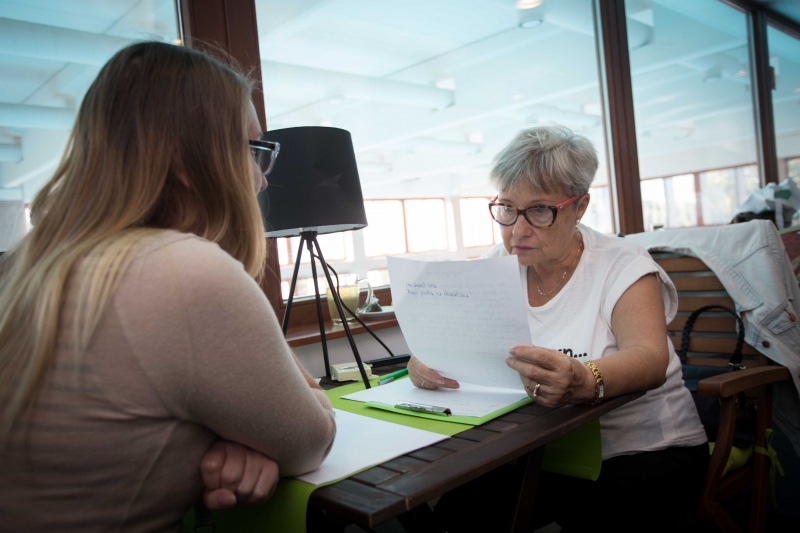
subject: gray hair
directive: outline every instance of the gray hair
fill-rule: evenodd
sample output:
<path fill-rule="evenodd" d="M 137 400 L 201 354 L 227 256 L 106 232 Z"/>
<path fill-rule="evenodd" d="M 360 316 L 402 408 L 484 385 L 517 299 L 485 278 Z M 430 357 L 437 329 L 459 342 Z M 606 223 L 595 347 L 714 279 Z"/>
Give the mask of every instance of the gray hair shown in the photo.
<path fill-rule="evenodd" d="M 585 137 L 574 133 L 564 126 L 541 126 L 523 130 L 495 157 L 490 176 L 491 181 L 498 191 L 511 191 L 521 186 L 546 193 L 561 192 L 571 196 L 587 193 L 598 168 L 597 154 L 591 142 Z"/>

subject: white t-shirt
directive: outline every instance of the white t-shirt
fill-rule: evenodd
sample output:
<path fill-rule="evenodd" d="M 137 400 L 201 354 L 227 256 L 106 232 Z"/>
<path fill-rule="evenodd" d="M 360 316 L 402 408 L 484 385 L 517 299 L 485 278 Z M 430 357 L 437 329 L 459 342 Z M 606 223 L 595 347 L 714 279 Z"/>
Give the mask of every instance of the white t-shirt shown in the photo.
<path fill-rule="evenodd" d="M 611 316 L 617 301 L 631 285 L 645 275 L 656 272 L 660 281 L 667 324 L 677 313 L 677 293 L 670 279 L 641 246 L 621 238 L 606 236 L 583 225 L 578 225 L 584 241 L 584 252 L 572 277 L 554 298 L 540 307 L 528 307 L 528 319 L 533 341 L 536 346 L 558 350 L 583 362 L 599 359 L 619 350 L 611 328 Z M 702 445 L 707 440 L 690 394 L 683 384 L 680 362 L 670 341 L 665 339 L 669 349 L 669 362 L 666 382 L 659 388 L 649 391 L 642 397 L 600 418 L 603 460 L 617 456 L 678 446 Z M 497 257 L 509 255 L 500 242 L 483 257 Z M 526 267 L 520 265 L 520 273 L 524 290 L 527 295 Z"/>

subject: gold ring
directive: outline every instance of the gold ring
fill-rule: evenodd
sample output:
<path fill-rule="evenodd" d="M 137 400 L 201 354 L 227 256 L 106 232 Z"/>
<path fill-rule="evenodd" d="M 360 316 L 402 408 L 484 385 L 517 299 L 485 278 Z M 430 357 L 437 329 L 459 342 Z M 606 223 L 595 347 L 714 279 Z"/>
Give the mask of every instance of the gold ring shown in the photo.
<path fill-rule="evenodd" d="M 538 394 L 541 384 L 539 383 L 537 383 L 533 389 L 531 397 L 536 398 Z"/>

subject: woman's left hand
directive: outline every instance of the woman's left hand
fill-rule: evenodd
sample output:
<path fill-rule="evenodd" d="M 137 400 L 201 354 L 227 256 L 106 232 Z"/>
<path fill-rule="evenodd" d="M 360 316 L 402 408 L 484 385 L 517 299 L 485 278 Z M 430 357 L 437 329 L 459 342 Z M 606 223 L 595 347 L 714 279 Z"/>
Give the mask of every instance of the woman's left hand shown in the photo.
<path fill-rule="evenodd" d="M 515 346 L 509 351 L 511 356 L 506 359 L 507 366 L 519 372 L 523 384 L 528 395 L 535 400 L 537 404 L 547 407 L 555 407 L 569 403 L 582 403 L 594 401 L 595 380 L 589 368 L 559 351 L 531 346 Z"/>
<path fill-rule="evenodd" d="M 227 441 L 218 441 L 207 451 L 201 462 L 201 471 L 205 487 L 203 501 L 209 509 L 218 510 L 230 508 L 237 504 L 260 505 L 267 501 L 273 494 L 279 479 L 279 469 L 276 463 L 262 454 L 244 445 Z"/>

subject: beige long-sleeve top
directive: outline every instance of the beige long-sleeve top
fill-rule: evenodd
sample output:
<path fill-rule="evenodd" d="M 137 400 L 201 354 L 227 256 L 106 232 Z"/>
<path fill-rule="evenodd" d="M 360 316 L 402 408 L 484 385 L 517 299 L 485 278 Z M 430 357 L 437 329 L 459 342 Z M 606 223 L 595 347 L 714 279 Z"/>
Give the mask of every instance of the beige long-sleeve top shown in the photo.
<path fill-rule="evenodd" d="M 182 514 L 198 499 L 203 489 L 199 461 L 213 442 L 220 438 L 248 445 L 278 462 L 282 476 L 304 473 L 318 467 L 329 450 L 336 432 L 332 411 L 323 394 L 308 387 L 285 342 L 275 316 L 261 290 L 239 263 L 213 243 L 191 235 L 167 232 L 141 243 L 86 351 L 78 362 L 68 348 L 77 287 L 83 271 L 78 266 L 64 299 L 59 348 L 30 423 L 16 429 L 0 459 L 0 531 L 179 531 Z"/>

